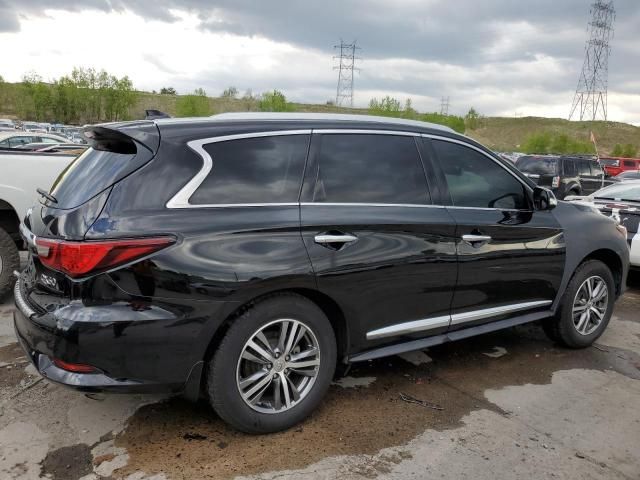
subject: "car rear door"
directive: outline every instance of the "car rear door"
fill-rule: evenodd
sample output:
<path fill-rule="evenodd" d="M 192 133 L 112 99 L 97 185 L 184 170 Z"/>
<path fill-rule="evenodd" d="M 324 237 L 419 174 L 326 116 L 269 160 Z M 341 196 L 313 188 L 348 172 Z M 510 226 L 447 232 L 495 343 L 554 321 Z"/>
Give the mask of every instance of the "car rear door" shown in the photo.
<path fill-rule="evenodd" d="M 480 147 L 459 140 L 440 137 L 423 139 L 439 173 L 447 209 L 456 222 L 456 243 L 458 258 L 458 278 L 451 311 L 451 329 L 459 329 L 519 314 L 549 309 L 556 296 L 564 268 L 565 248 L 562 230 L 551 211 L 536 211 L 532 209 L 529 188 L 509 168 Z"/>
<path fill-rule="evenodd" d="M 581 158 L 575 160 L 581 184 L 582 191 L 582 195 L 590 195 L 599 189 L 602 183 L 602 179 L 594 175 L 591 164 L 594 163 L 590 160 Z"/>
<path fill-rule="evenodd" d="M 419 135 L 389 131 L 347 130 L 314 130 L 301 199 L 301 221 L 302 235 L 316 275 L 319 290 L 336 301 L 349 321 L 350 349 L 445 332 L 448 327 L 450 305 L 456 278 L 455 225 L 447 209 L 432 203 L 416 142 Z"/>

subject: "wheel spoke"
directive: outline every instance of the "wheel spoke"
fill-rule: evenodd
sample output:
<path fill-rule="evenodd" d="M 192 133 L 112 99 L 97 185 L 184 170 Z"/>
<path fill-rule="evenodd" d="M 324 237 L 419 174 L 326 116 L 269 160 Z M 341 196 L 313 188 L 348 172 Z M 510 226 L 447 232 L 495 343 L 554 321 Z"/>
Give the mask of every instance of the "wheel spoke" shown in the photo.
<path fill-rule="evenodd" d="M 597 307 L 593 306 L 592 306 L 590 310 L 595 314 L 597 315 L 598 319 L 598 321 L 601 321 L 604 316 L 604 313 L 600 311 Z"/>
<path fill-rule="evenodd" d="M 287 366 L 290 368 L 295 369 L 299 369 L 313 367 L 317 366 L 320 364 L 320 360 L 316 358 L 317 359 L 313 359 L 304 361 L 291 362 L 287 362 Z"/>
<path fill-rule="evenodd" d="M 273 356 L 263 348 L 258 345 L 255 341 L 251 340 L 248 344 L 247 347 L 252 349 L 257 353 L 265 360 L 268 362 L 273 362 Z"/>
<path fill-rule="evenodd" d="M 243 379 L 239 381 L 239 387 L 243 390 L 262 378 L 269 373 L 266 369 L 261 369 L 248 377 Z"/>
<path fill-rule="evenodd" d="M 242 394 L 243 398 L 253 404 L 255 404 L 260 399 L 266 388 L 272 381 L 272 376 L 267 374 L 263 379 L 259 381 L 252 387 L 246 392 Z M 254 396 L 257 392 L 259 394 Z"/>
<path fill-rule="evenodd" d="M 586 303 L 583 303 L 579 305 L 575 305 L 573 308 L 573 314 L 581 313 L 582 312 L 588 308 Z"/>
<path fill-rule="evenodd" d="M 290 352 L 294 345 L 294 342 L 297 335 L 298 327 L 305 328 L 297 322 L 293 322 L 288 334 L 284 352 L 287 354 Z"/>
<path fill-rule="evenodd" d="M 289 326 L 292 322 L 286 321 L 282 321 L 281 324 L 279 339 L 277 348 L 280 352 L 284 352 L 285 350 L 285 345 L 288 328 Z"/>
<path fill-rule="evenodd" d="M 264 360 L 256 356 L 247 350 L 245 350 L 242 355 L 242 358 L 252 362 L 257 363 L 263 365 L 269 363 L 268 360 Z"/>
<path fill-rule="evenodd" d="M 586 283 L 588 296 L 590 298 L 594 297 L 593 296 L 593 286 L 592 282 L 593 280 L 592 278 L 588 278 Z"/>
<path fill-rule="evenodd" d="M 278 377 L 274 379 L 274 406 L 275 410 L 279 410 L 282 408 L 281 389 L 281 376 L 276 376 Z"/>
<path fill-rule="evenodd" d="M 288 380 L 286 376 L 284 373 L 280 373 L 281 382 L 283 391 L 284 393 L 285 405 L 286 409 L 291 407 L 291 398 L 290 385 Z"/>
<path fill-rule="evenodd" d="M 318 349 L 314 347 L 307 350 L 294 354 L 290 356 L 290 362 L 295 362 L 303 359 L 317 354 L 318 353 Z"/>
<path fill-rule="evenodd" d="M 262 331 L 261 331 L 256 334 L 255 338 L 257 338 L 264 346 L 273 358 L 273 356 L 274 352 L 272 347 L 271 344 Z"/>
<path fill-rule="evenodd" d="M 586 324 L 587 324 L 590 317 L 590 315 L 588 309 L 581 314 L 579 322 L 576 326 L 576 328 L 579 332 L 583 333 L 584 328 Z"/>

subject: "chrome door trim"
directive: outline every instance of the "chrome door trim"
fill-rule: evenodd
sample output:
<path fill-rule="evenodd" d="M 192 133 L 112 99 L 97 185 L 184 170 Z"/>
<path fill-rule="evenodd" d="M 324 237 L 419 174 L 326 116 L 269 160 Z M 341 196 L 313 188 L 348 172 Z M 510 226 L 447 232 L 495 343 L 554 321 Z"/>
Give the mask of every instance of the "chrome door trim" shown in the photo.
<path fill-rule="evenodd" d="M 367 340 L 373 340 L 400 335 L 420 332 L 442 327 L 470 322 L 521 311 L 551 305 L 553 300 L 540 300 L 496 307 L 449 315 L 435 317 L 396 324 L 367 332 L 366 337 Z"/>
<path fill-rule="evenodd" d="M 453 314 L 451 316 L 451 325 L 455 325 L 480 320 L 492 317 L 540 307 L 550 305 L 552 304 L 552 300 L 542 300 L 501 306 L 461 313 Z"/>
<path fill-rule="evenodd" d="M 356 236 L 347 234 L 339 235 L 323 234 L 319 234 L 314 237 L 314 242 L 319 244 L 342 243 L 350 243 L 355 241 L 358 239 Z"/>
<path fill-rule="evenodd" d="M 233 140 L 274 136 L 301 135 L 311 135 L 311 129 L 306 129 L 302 130 L 278 130 L 246 133 L 204 138 L 187 142 L 188 147 L 202 157 L 203 165 L 200 171 L 186 184 L 167 202 L 166 207 L 171 209 L 188 208 L 202 208 L 217 207 L 240 206 L 256 206 L 275 205 L 258 203 L 252 204 L 190 204 L 189 199 L 206 178 L 212 169 L 213 165 L 213 160 L 203 147 L 208 144 Z"/>
<path fill-rule="evenodd" d="M 422 135 L 419 132 L 387 130 L 373 129 L 324 129 L 320 129 L 313 129 L 313 134 L 354 134 L 377 135 L 388 135 L 418 137 Z"/>
<path fill-rule="evenodd" d="M 355 207 L 398 207 L 421 208 L 436 208 L 443 209 L 447 207 L 441 205 L 425 204 L 405 204 L 383 203 L 366 203 L 356 202 L 352 203 L 348 202 L 301 202 L 300 205 L 303 206 L 332 206 Z"/>
<path fill-rule="evenodd" d="M 450 315 L 442 316 L 419 320 L 397 324 L 382 328 L 367 332 L 366 337 L 367 340 L 372 340 L 405 334 L 419 332 L 441 327 L 447 327 L 450 322 Z"/>

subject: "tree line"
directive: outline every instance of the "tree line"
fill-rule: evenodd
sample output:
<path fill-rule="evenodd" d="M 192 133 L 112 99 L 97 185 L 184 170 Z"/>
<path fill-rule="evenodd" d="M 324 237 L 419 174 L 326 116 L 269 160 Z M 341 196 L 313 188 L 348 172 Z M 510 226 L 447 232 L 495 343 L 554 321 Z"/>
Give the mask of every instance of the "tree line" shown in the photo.
<path fill-rule="evenodd" d="M 134 90 L 132 81 L 126 76 L 119 78 L 103 70 L 98 71 L 92 68 L 74 68 L 70 74 L 45 82 L 39 74 L 31 72 L 24 75 L 21 82 L 15 85 L 10 85 L 0 80 L 0 99 L 4 105 L 12 104 L 18 116 L 23 119 L 41 121 L 77 124 L 124 120 L 128 119 L 131 106 L 136 102 L 137 94 Z"/>

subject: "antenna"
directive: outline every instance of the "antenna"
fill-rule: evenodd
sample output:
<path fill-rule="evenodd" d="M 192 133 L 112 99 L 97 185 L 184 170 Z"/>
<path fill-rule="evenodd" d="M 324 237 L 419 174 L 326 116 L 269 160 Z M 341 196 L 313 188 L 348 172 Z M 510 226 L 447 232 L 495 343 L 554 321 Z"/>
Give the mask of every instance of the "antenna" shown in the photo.
<path fill-rule="evenodd" d="M 361 71 L 355 67 L 355 61 L 361 59 L 355 56 L 356 50 L 360 50 L 360 47 L 357 47 L 355 39 L 352 43 L 346 43 L 341 39 L 340 45 L 336 45 L 333 47 L 339 51 L 339 55 L 332 57 L 339 60 L 338 66 L 334 66 L 334 70 L 339 70 L 338 81 L 336 95 L 336 106 L 344 106 L 353 107 L 353 101 L 354 71 Z"/>
<path fill-rule="evenodd" d="M 594 121 L 598 119 L 607 120 L 608 59 L 611 49 L 609 42 L 613 35 L 613 22 L 615 18 L 615 11 L 612 0 L 596 0 L 591 6 L 590 13 L 592 17 L 588 25 L 589 37 L 585 47 L 585 57 L 582 69 L 576 89 L 569 117 L 570 121 L 575 116 L 581 120 Z"/>

